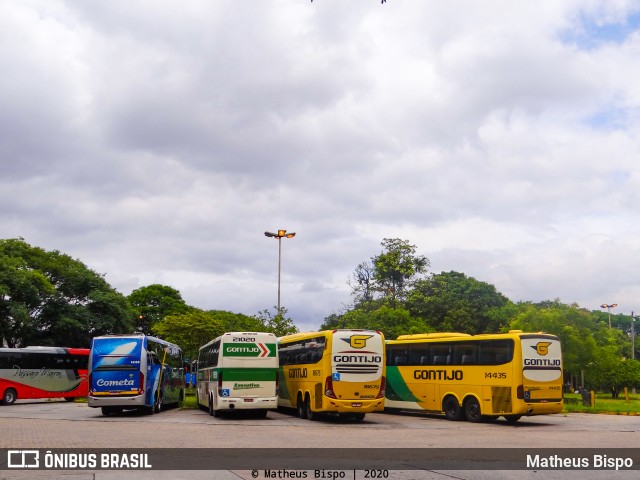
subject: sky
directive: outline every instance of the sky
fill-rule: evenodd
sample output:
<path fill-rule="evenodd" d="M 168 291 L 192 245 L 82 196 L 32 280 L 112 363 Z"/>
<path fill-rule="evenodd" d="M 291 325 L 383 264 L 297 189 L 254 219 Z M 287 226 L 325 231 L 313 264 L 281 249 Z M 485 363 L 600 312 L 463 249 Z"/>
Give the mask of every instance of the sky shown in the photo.
<path fill-rule="evenodd" d="M 278 241 L 263 234 L 284 229 L 297 235 L 281 241 L 281 303 L 300 330 L 316 330 L 328 315 L 344 311 L 352 301 L 348 283 L 357 265 L 381 253 L 383 238 L 406 239 L 431 261 L 430 273 L 457 271 L 492 285 L 513 301 L 558 300 L 596 310 L 604 303 L 619 305 L 612 313 L 640 312 L 640 3 L 632 0 L 542 0 L 534 2 L 451 0 L 247 0 L 129 1 L 0 0 L 0 238 L 23 238 L 28 244 L 70 255 L 100 274 L 122 294 L 156 283 L 175 287 L 190 306 L 254 315 L 277 305 Z"/>

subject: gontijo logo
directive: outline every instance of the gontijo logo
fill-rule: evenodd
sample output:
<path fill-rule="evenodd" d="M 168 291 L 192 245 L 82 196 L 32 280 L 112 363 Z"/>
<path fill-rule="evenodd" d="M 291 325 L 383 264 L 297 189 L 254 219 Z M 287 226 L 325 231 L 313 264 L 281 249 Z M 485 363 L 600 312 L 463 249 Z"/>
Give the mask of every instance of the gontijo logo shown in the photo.
<path fill-rule="evenodd" d="M 349 339 L 343 338 L 341 339 L 349 344 L 353 348 L 360 349 L 366 347 L 366 341 L 374 335 L 352 335 Z"/>
<path fill-rule="evenodd" d="M 548 348 L 551 344 L 551 342 L 538 342 L 535 346 L 531 346 L 531 348 L 535 349 L 538 354 L 542 356 L 546 356 L 548 353 Z"/>

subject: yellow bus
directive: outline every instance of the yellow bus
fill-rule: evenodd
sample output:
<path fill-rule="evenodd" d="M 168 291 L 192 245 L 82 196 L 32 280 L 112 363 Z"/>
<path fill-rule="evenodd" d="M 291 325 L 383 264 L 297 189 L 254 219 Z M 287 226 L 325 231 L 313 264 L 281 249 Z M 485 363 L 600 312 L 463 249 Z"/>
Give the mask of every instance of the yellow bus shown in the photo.
<path fill-rule="evenodd" d="M 448 420 L 466 420 L 474 422 L 503 416 L 511 424 L 524 416 L 559 413 L 563 407 L 563 379 L 561 345 L 557 336 L 541 333 L 525 333 L 514 329 L 510 333 L 473 335 L 457 333 L 446 333 L 403 335 L 386 343 L 387 367 L 387 381 L 385 407 L 389 409 L 407 409 L 443 413 Z"/>
<path fill-rule="evenodd" d="M 366 413 L 384 410 L 385 380 L 385 350 L 383 334 L 377 331 L 367 330 L 328 330 L 326 331 L 295 334 L 279 338 L 278 349 L 280 364 L 280 379 L 278 397 L 278 406 L 297 409 L 299 417 L 314 420 L 322 413 L 332 413 L 349 417 L 362 422 Z"/>

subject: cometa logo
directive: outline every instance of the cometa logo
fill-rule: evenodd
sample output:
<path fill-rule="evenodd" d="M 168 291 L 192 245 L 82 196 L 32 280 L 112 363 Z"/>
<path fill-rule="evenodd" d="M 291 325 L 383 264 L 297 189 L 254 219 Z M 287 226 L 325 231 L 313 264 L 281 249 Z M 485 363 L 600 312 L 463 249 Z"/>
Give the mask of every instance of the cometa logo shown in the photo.
<path fill-rule="evenodd" d="M 342 340 L 348 343 L 353 348 L 360 349 L 366 347 L 366 343 L 369 338 L 373 337 L 373 335 L 352 335 L 349 339 L 343 338 Z"/>
<path fill-rule="evenodd" d="M 546 356 L 548 353 L 548 348 L 551 344 L 551 342 L 539 342 L 536 344 L 537 345 L 530 347 L 535 349 L 538 354 L 542 356 Z"/>
<path fill-rule="evenodd" d="M 128 379 L 118 380 L 110 380 L 98 379 L 96 383 L 97 386 L 112 386 L 119 387 L 130 386 L 134 386 L 134 380 L 132 379 L 126 380 Z"/>

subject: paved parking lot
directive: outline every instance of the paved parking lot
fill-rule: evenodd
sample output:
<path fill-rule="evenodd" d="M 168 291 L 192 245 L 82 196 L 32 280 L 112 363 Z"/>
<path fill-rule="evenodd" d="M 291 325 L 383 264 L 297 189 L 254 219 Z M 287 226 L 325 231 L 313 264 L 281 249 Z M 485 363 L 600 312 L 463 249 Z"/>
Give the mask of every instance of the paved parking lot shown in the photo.
<path fill-rule="evenodd" d="M 375 448 L 429 449 L 440 448 L 463 449 L 491 448 L 556 449 L 570 448 L 620 449 L 640 447 L 640 417 L 575 414 L 524 418 L 514 426 L 502 421 L 487 423 L 450 422 L 439 416 L 411 414 L 369 414 L 363 423 L 331 418 L 313 422 L 299 419 L 290 412 L 271 412 L 264 419 L 245 414 L 215 418 L 200 410 L 173 409 L 151 416 L 131 412 L 118 416 L 103 417 L 99 409 L 93 409 L 82 403 L 23 401 L 12 406 L 0 407 L 0 448 L 23 449 L 46 448 L 94 449 L 129 448 L 217 449 L 300 448 L 370 449 Z M 96 472 L 29 472 L 29 477 L 18 471 L 0 470 L 0 479 L 35 478 L 63 478 L 70 480 L 87 478 L 103 480 L 114 478 L 159 479 L 167 478 L 286 478 L 268 476 L 271 472 L 259 471 L 257 477 L 253 477 L 251 471 L 185 471 L 183 476 L 165 471 L 135 472 L 100 471 Z M 459 471 L 455 474 L 429 471 L 390 472 L 390 478 L 444 479 L 503 478 L 540 478 L 568 478 L 569 471 L 532 470 L 524 471 L 489 471 L 481 472 Z M 607 478 L 638 478 L 638 472 L 612 472 L 607 471 Z M 582 479 L 602 478 L 602 471 L 584 470 L 579 473 Z M 359 472 L 348 472 L 353 477 L 362 478 Z M 315 478 L 312 471 L 305 478 Z"/>

